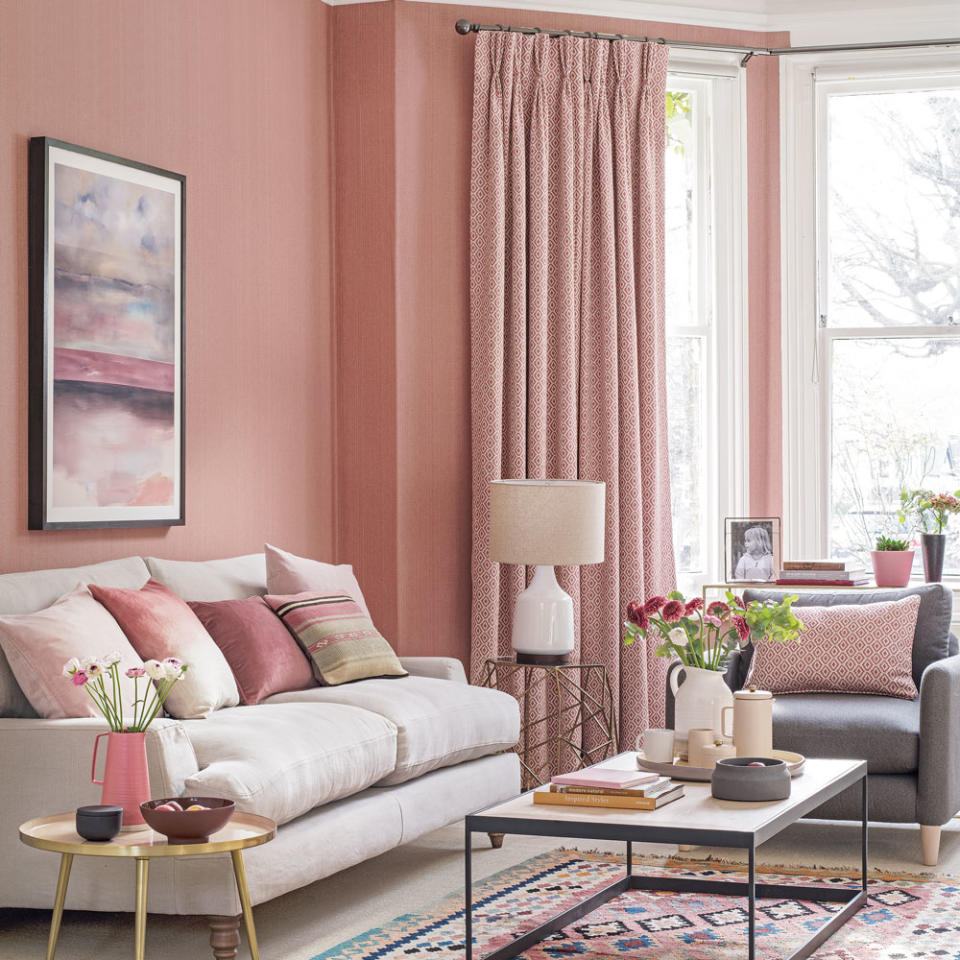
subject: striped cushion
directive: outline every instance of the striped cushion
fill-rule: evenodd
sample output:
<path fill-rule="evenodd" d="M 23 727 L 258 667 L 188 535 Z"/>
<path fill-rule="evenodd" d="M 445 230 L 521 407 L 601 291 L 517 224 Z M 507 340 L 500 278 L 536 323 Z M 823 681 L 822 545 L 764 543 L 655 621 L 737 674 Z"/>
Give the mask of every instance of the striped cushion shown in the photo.
<path fill-rule="evenodd" d="M 287 596 L 266 595 L 265 601 L 280 618 L 311 659 L 315 676 L 322 684 L 333 685 L 374 677 L 407 675 L 389 644 L 378 632 L 369 618 L 351 597 L 341 595 L 320 596 L 311 591 Z"/>

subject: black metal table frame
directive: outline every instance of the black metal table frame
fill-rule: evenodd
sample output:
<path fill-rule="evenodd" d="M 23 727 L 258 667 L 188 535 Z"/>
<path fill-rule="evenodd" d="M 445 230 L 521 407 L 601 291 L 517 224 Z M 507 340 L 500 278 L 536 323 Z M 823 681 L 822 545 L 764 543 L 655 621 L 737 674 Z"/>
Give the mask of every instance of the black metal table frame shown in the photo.
<path fill-rule="evenodd" d="M 736 831 L 695 827 L 683 828 L 552 820 L 488 816 L 481 812 L 465 817 L 465 960 L 473 960 L 473 939 L 471 846 L 473 833 L 507 833 L 575 839 L 626 840 L 626 875 L 482 958 L 486 960 L 507 960 L 630 889 L 725 895 L 748 898 L 748 960 L 755 960 L 755 899 L 791 899 L 845 904 L 785 960 L 806 960 L 862 907 L 867 898 L 868 806 L 866 763 L 861 764 L 850 772 L 756 831 Z M 858 779 L 861 784 L 861 886 L 836 888 L 756 882 L 756 848 L 831 797 L 855 785 Z M 670 843 L 737 848 L 748 850 L 748 882 L 640 876 L 632 873 L 632 842 Z"/>

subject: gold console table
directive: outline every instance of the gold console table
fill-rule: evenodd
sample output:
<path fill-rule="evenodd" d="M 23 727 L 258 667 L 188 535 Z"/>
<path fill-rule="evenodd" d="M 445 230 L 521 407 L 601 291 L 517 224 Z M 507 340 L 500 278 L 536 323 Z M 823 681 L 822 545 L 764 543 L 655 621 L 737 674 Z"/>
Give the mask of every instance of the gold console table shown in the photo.
<path fill-rule="evenodd" d="M 553 775 L 591 765 L 618 753 L 618 732 L 615 706 L 609 678 L 603 664 L 575 663 L 546 665 L 521 663 L 507 657 L 485 660 L 480 685 L 510 693 L 519 701 L 521 715 L 520 737 L 516 749 L 522 766 L 522 790 L 527 790 L 549 781 Z"/>

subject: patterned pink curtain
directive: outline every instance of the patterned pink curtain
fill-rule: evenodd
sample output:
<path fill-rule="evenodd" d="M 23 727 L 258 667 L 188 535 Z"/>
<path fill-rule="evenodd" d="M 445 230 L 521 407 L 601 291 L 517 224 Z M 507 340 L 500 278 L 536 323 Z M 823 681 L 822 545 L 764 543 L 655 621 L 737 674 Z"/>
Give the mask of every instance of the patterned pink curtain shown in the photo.
<path fill-rule="evenodd" d="M 509 656 L 513 601 L 524 585 L 524 570 L 488 561 L 489 481 L 500 478 L 551 477 L 602 480 L 608 485 L 605 563 L 557 570 L 561 585 L 575 600 L 578 640 L 574 658 L 606 665 L 619 709 L 621 744 L 625 749 L 646 726 L 663 724 L 664 665 L 639 646 L 622 647 L 621 626 L 627 601 L 672 589 L 675 584 L 667 444 L 664 309 L 664 185 L 665 87 L 668 51 L 664 45 L 486 32 L 476 38 L 471 199 L 472 437 L 473 452 L 473 577 L 472 674 L 478 679 L 486 657 Z"/>

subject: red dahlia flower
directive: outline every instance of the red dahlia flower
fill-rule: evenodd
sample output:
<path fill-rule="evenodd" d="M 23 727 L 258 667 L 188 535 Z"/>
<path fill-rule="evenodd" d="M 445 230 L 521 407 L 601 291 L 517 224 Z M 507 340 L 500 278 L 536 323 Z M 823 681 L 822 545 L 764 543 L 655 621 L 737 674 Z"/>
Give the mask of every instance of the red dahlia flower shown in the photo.
<path fill-rule="evenodd" d="M 733 618 L 739 640 L 744 643 L 750 636 L 750 628 L 745 618 L 740 615 L 735 615 Z"/>
<path fill-rule="evenodd" d="M 650 598 L 644 603 L 644 610 L 648 615 L 652 615 L 658 613 L 668 601 L 666 597 L 657 595 Z"/>
<path fill-rule="evenodd" d="M 668 623 L 678 622 L 683 616 L 685 612 L 685 604 L 678 600 L 668 600 L 664 605 L 661 614 L 664 621 Z"/>
<path fill-rule="evenodd" d="M 687 615 L 691 614 L 702 609 L 704 605 L 701 597 L 695 597 L 686 602 L 685 611 Z"/>
<path fill-rule="evenodd" d="M 730 611 L 730 607 L 726 603 L 719 601 L 714 601 L 708 605 L 707 612 L 722 619 L 728 615 Z"/>

